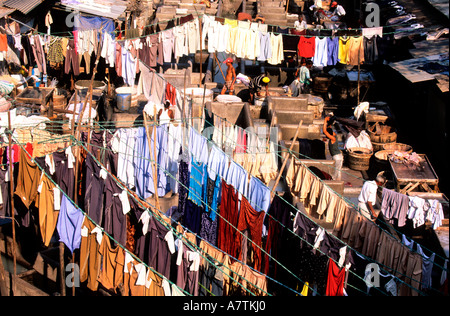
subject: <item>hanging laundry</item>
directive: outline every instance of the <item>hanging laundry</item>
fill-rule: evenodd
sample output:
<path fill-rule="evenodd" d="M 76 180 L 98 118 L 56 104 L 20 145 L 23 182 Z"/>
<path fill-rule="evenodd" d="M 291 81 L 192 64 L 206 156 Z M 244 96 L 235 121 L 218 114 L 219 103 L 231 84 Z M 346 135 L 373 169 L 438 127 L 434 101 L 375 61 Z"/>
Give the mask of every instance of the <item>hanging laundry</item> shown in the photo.
<path fill-rule="evenodd" d="M 316 38 L 312 37 L 300 36 L 299 42 L 298 45 L 298 56 L 300 57 L 309 58 L 313 58 L 315 55 L 315 50 L 316 46 L 315 42 Z"/>
<path fill-rule="evenodd" d="M 327 296 L 343 296 L 344 294 L 344 287 L 345 275 L 346 269 L 340 269 L 338 265 L 332 260 L 330 258 L 329 262 L 328 275 L 326 293 Z"/>
<path fill-rule="evenodd" d="M 348 64 L 357 66 L 356 65 L 364 63 L 364 56 L 365 58 L 364 51 L 363 38 L 364 37 L 361 36 L 357 37 L 351 37 L 349 41 L 348 52 Z"/>
<path fill-rule="evenodd" d="M 317 37 L 315 40 L 315 53 L 312 59 L 314 66 L 319 67 L 324 67 L 328 65 L 328 40 L 326 37 L 322 38 Z"/>
<path fill-rule="evenodd" d="M 80 248 L 81 240 L 81 233 L 82 225 L 84 220 L 84 216 L 80 209 L 79 209 L 71 203 L 65 195 L 63 195 L 61 201 L 61 207 L 58 219 L 57 226 L 57 230 L 60 238 L 59 241 L 64 243 L 69 249 L 72 254 L 75 250 Z"/>
<path fill-rule="evenodd" d="M 272 65 L 277 65 L 281 63 L 284 59 L 284 55 L 283 38 L 281 34 L 277 35 L 271 33 L 271 41 L 272 57 L 268 58 L 267 62 Z"/>
<path fill-rule="evenodd" d="M 350 37 L 345 37 L 341 36 L 340 38 L 339 36 L 339 42 L 338 59 L 339 63 L 344 64 L 348 64 L 349 62 L 349 47 L 351 42 L 350 41 Z"/>

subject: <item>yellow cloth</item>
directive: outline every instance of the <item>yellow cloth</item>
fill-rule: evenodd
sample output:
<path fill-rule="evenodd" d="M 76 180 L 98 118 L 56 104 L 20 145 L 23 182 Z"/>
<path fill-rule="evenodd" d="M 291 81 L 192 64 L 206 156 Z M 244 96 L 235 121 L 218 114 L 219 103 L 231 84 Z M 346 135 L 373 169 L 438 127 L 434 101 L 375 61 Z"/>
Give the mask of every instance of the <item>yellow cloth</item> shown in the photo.
<path fill-rule="evenodd" d="M 350 40 L 349 36 L 348 38 L 340 37 L 339 40 L 338 59 L 340 63 L 344 64 L 348 64 L 348 55 Z"/>

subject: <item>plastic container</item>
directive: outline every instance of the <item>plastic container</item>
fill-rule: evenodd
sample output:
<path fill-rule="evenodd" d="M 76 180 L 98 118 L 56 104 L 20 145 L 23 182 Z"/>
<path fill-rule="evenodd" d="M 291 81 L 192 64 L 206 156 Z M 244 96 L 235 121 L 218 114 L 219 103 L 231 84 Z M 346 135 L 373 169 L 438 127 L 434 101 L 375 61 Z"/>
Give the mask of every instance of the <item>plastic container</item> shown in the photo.
<path fill-rule="evenodd" d="M 131 87 L 122 87 L 116 89 L 116 94 L 117 106 L 118 110 L 124 112 L 128 111 L 131 107 L 132 101 L 132 95 L 133 91 Z"/>

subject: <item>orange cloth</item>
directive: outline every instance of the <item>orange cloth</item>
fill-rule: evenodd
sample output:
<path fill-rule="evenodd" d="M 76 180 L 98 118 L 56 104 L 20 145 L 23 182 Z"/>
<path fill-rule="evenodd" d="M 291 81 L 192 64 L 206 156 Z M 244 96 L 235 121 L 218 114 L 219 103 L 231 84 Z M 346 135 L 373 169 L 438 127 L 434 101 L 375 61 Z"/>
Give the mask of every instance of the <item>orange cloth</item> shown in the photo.
<path fill-rule="evenodd" d="M 98 278 L 100 267 L 100 262 L 101 256 L 99 252 L 100 245 L 97 241 L 97 234 L 91 231 L 96 228 L 96 225 L 89 220 L 86 216 L 82 228 L 86 234 L 82 236 L 80 250 L 80 282 L 84 282 L 87 281 L 87 286 L 90 290 L 94 291 L 98 291 Z"/>
<path fill-rule="evenodd" d="M 28 209 L 35 200 L 38 193 L 37 193 L 41 172 L 37 165 L 28 158 L 28 154 L 24 150 L 20 149 L 19 165 L 19 169 L 17 181 L 17 185 L 15 193 L 21 200 Z"/>
<path fill-rule="evenodd" d="M 112 248 L 110 238 L 104 234 L 103 238 L 102 243 L 100 247 L 99 252 L 102 257 L 101 262 L 101 268 L 99 274 L 98 280 L 106 289 L 111 290 L 115 290 L 123 283 L 124 277 L 124 269 L 125 259 L 124 250 L 119 246 Z"/>
<path fill-rule="evenodd" d="M 56 227 L 58 218 L 59 212 L 54 210 L 54 194 L 53 190 L 55 186 L 48 176 L 44 174 L 41 179 L 40 184 L 41 189 L 36 199 L 36 205 L 39 211 L 39 225 L 43 242 L 46 247 L 49 246 L 52 237 Z"/>
<path fill-rule="evenodd" d="M 0 34 L 0 52 L 6 52 L 8 51 L 7 36 L 6 34 Z"/>

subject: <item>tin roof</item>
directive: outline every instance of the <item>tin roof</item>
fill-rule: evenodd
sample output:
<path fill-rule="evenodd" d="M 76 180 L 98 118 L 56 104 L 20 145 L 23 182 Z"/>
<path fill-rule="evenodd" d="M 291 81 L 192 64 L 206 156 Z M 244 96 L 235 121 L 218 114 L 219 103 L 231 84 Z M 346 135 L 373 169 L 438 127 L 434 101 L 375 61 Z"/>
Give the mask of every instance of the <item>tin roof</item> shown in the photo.
<path fill-rule="evenodd" d="M 9 8 L 18 10 L 24 14 L 28 14 L 30 12 L 39 5 L 46 0 L 5 0 L 3 4 L 4 6 Z"/>
<path fill-rule="evenodd" d="M 109 18 L 114 20 L 119 18 L 125 11 L 127 7 L 127 1 L 121 0 L 99 0 L 94 2 L 93 0 L 62 0 L 61 4 L 67 8 L 97 16 Z"/>

